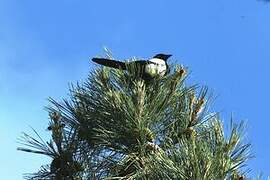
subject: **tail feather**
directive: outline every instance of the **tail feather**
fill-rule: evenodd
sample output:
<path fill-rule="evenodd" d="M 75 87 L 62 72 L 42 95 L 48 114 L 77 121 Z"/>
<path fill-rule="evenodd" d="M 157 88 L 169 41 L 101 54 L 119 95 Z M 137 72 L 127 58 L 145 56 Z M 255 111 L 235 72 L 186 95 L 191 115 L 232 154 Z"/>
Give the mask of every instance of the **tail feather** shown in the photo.
<path fill-rule="evenodd" d="M 101 65 L 118 69 L 126 70 L 126 64 L 124 62 L 113 60 L 108 59 L 104 58 L 92 58 L 92 61 Z"/>

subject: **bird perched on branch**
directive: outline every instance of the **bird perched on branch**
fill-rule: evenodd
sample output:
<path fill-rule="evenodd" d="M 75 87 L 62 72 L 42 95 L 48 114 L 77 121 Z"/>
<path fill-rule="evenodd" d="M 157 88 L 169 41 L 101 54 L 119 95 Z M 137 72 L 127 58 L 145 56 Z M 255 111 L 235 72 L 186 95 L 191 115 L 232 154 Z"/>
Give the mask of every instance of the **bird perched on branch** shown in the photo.
<path fill-rule="evenodd" d="M 109 67 L 124 70 L 129 70 L 129 66 L 135 66 L 136 70 L 136 76 L 138 76 L 145 80 L 154 78 L 158 76 L 162 77 L 169 73 L 169 67 L 167 63 L 168 58 L 173 55 L 165 54 L 158 54 L 153 57 L 147 60 L 139 60 L 127 62 L 125 62 L 103 58 L 93 58 L 92 61 L 99 64 Z"/>

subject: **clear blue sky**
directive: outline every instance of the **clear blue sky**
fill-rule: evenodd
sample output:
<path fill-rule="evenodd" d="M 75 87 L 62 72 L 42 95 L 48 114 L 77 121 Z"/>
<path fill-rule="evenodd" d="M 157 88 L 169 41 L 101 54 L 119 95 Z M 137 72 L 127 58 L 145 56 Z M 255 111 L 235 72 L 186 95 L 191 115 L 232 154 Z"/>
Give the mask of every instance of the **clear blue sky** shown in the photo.
<path fill-rule="evenodd" d="M 44 157 L 16 151 L 17 139 L 22 131 L 31 132 L 30 126 L 36 129 L 44 138 L 48 137 L 49 132 L 45 131 L 48 121 L 48 117 L 43 107 L 48 104 L 46 98 L 50 96 L 59 99 L 65 97 L 68 92 L 68 83 L 83 80 L 94 65 L 88 60 L 94 56 L 103 54 L 103 46 L 108 47 L 113 53 L 116 58 L 128 58 L 133 56 L 146 58 L 156 53 L 161 52 L 173 54 L 173 61 L 189 67 L 192 71 L 190 80 L 208 86 L 218 97 L 213 105 L 216 111 L 220 111 L 225 122 L 229 121 L 230 113 L 234 113 L 235 118 L 239 120 L 243 119 L 248 121 L 247 138 L 253 145 L 253 152 L 257 157 L 249 162 L 249 167 L 253 169 L 252 174 L 262 171 L 266 176 L 270 174 L 270 148 L 269 131 L 270 121 L 269 117 L 270 87 L 269 81 L 270 73 L 270 4 L 255 0 L 237 0 L 171 1 L 152 0 L 120 1 L 89 0 L 73 1 L 69 0 L 63 1 L 38 1 L 0 0 L 0 138 L 1 142 L 0 155 L 0 173 L 1 179 L 16 180 L 22 179 L 22 173 L 36 171 L 42 163 L 49 161 Z"/>

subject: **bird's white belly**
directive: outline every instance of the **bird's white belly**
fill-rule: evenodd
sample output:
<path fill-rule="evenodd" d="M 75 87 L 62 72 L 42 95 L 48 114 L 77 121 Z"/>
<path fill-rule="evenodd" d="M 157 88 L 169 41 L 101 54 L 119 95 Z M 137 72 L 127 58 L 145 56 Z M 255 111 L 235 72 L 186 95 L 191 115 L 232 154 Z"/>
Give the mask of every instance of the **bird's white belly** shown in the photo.
<path fill-rule="evenodd" d="M 147 64 L 145 69 L 146 73 L 151 74 L 149 75 L 153 76 L 157 75 L 164 76 L 166 72 L 166 67 L 167 69 L 165 62 L 159 59 L 154 58 L 154 59 L 149 60 L 149 61 L 155 63 L 153 64 L 151 63 Z"/>

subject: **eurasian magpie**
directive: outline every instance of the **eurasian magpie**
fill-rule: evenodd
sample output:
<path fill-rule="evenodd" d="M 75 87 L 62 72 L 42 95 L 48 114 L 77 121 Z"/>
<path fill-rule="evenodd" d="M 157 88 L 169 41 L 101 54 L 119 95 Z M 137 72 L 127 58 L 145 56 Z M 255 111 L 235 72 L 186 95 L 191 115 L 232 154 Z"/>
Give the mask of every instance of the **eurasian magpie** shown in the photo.
<path fill-rule="evenodd" d="M 164 76 L 169 73 L 170 70 L 166 60 L 173 55 L 165 54 L 158 54 L 148 60 L 139 60 L 127 62 L 122 62 L 120 61 L 103 58 L 93 58 L 92 61 L 99 64 L 110 67 L 118 69 L 126 70 L 130 69 L 128 67 L 129 65 L 133 65 L 137 68 L 135 74 L 143 79 L 150 79 L 154 78 L 158 76 Z"/>

